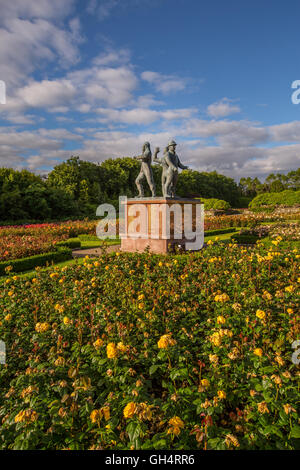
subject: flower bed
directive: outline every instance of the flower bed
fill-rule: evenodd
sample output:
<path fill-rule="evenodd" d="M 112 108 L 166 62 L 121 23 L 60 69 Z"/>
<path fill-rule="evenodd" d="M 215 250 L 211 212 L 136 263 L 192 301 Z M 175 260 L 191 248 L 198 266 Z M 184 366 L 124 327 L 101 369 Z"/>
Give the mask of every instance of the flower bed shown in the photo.
<path fill-rule="evenodd" d="M 42 224 L 0 228 L 0 261 L 4 261 L 23 258 L 39 254 L 55 251 L 56 244 L 77 236 L 80 234 L 95 234 L 97 221 L 76 221 L 57 224 Z"/>
<path fill-rule="evenodd" d="M 297 412 L 298 394 L 297 381 L 298 367 L 291 361 L 293 341 L 299 338 L 299 321 L 296 317 L 299 282 L 299 255 L 296 251 L 281 251 L 280 244 L 268 251 L 263 246 L 247 249 L 232 245 L 211 244 L 198 254 L 159 256 L 144 254 L 109 254 L 95 261 L 86 259 L 84 264 L 53 269 L 46 273 L 38 272 L 31 280 L 23 280 L 15 276 L 7 278 L 0 288 L 0 337 L 6 344 L 6 365 L 0 365 L 0 449 L 294 449 L 299 431 Z"/>

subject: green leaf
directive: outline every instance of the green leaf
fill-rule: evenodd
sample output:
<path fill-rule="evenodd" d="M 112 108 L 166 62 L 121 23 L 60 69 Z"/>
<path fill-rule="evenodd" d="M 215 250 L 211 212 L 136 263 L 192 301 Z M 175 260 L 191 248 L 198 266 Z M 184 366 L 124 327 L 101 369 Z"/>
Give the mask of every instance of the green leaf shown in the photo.
<path fill-rule="evenodd" d="M 152 365 L 149 370 L 150 375 L 152 375 L 158 370 L 160 366 L 158 365 Z"/>
<path fill-rule="evenodd" d="M 298 425 L 294 425 L 291 429 L 291 431 L 290 436 L 294 438 L 300 438 L 300 426 Z"/>

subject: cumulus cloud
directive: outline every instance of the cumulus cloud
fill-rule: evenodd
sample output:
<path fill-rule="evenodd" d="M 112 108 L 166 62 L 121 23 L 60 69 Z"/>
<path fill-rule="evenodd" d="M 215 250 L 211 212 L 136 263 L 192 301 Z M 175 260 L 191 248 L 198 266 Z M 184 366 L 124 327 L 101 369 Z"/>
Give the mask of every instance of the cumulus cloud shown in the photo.
<path fill-rule="evenodd" d="M 166 75 L 151 71 L 145 71 L 141 74 L 141 78 L 154 86 L 156 90 L 164 94 L 168 94 L 174 92 L 180 91 L 185 89 L 187 84 L 186 80 L 172 75 Z"/>
<path fill-rule="evenodd" d="M 19 0 L 12 2 L 0 0 L 1 15 L 0 22 L 0 49 L 1 79 L 6 80 L 8 96 L 12 94 L 15 87 L 25 82 L 35 70 L 47 61 L 60 61 L 61 65 L 67 66 L 76 62 L 79 58 L 78 45 L 82 40 L 80 33 L 80 26 L 78 18 L 73 18 L 62 25 L 58 22 L 69 13 L 74 2 L 69 0 L 62 2 L 58 0 L 38 0 Z"/>
<path fill-rule="evenodd" d="M 231 104 L 231 100 L 227 99 L 229 98 L 224 97 L 219 101 L 212 104 L 207 107 L 207 114 L 212 117 L 215 118 L 220 118 L 228 116 L 234 114 L 238 113 L 241 111 L 239 106 Z"/>
<path fill-rule="evenodd" d="M 196 110 L 190 108 L 184 109 L 164 110 L 160 111 L 144 108 L 123 109 L 121 110 L 102 108 L 98 108 L 97 111 L 102 116 L 100 119 L 101 122 L 114 122 L 130 124 L 149 124 L 158 120 L 163 119 L 168 121 L 172 120 L 189 118 Z"/>

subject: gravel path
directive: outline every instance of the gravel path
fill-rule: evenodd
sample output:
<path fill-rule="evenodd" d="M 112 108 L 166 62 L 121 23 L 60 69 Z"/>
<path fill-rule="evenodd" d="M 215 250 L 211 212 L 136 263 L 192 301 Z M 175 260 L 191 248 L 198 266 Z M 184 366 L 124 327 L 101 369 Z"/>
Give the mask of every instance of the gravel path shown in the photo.
<path fill-rule="evenodd" d="M 81 258 L 86 256 L 93 257 L 100 257 L 102 254 L 103 248 L 99 247 L 96 248 L 84 249 L 73 250 L 72 254 L 73 258 Z M 121 251 L 120 250 L 121 245 L 111 245 L 106 247 L 106 252 L 110 253 L 111 252 Z"/>

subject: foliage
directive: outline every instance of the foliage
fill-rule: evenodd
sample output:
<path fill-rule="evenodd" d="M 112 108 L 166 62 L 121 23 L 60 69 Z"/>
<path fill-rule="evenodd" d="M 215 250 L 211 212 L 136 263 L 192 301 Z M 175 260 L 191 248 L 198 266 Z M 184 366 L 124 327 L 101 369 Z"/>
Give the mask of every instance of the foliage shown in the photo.
<path fill-rule="evenodd" d="M 19 259 L 13 259 L 8 261 L 4 261 L 0 262 L 0 276 L 3 276 L 10 269 L 16 273 L 34 269 L 38 266 L 45 266 L 52 263 L 56 263 L 60 262 L 65 261 L 72 258 L 72 252 L 70 248 L 64 247 L 59 248 L 55 251 L 36 255 Z"/>
<path fill-rule="evenodd" d="M 79 238 L 69 238 L 71 239 L 64 240 L 57 243 L 56 243 L 55 247 L 58 247 L 65 246 L 72 249 L 79 248 L 81 247 L 81 242 Z"/>
<path fill-rule="evenodd" d="M 261 208 L 263 209 L 267 206 L 273 207 L 282 205 L 283 206 L 289 207 L 297 205 L 300 205 L 300 191 L 286 190 L 281 192 L 275 193 L 267 193 L 261 194 L 257 196 L 253 199 L 249 205 L 250 209 L 257 209 Z"/>
<path fill-rule="evenodd" d="M 267 251 L 262 245 L 251 248 L 228 245 L 211 244 L 197 254 L 158 256 L 147 254 L 109 254 L 96 260 L 86 259 L 84 263 L 37 273 L 33 279 L 27 281 L 11 275 L 2 283 L 0 294 L 0 338 L 6 343 L 7 363 L 0 367 L 0 449 L 169 449 L 296 449 L 299 430 L 297 412 L 298 394 L 297 367 L 291 360 L 293 342 L 299 338 L 299 320 L 297 316 L 299 279 L 299 253 L 280 248 L 280 243 Z"/>
<path fill-rule="evenodd" d="M 212 210 L 210 209 L 219 210 L 226 210 L 230 208 L 231 207 L 229 203 L 226 201 L 214 198 L 207 199 L 201 198 L 201 201 L 204 205 L 204 209 L 207 210 Z"/>

